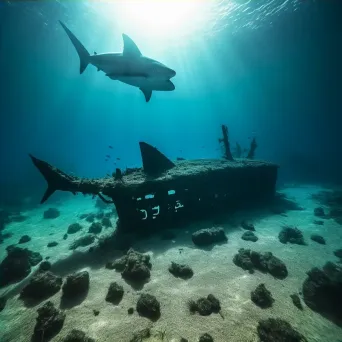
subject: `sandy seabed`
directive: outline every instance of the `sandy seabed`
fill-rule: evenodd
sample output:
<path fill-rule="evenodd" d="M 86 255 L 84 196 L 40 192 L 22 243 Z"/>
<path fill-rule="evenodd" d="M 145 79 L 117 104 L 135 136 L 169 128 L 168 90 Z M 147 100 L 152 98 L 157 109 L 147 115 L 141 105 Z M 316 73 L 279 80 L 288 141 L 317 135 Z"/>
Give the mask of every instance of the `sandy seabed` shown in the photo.
<path fill-rule="evenodd" d="M 257 327 L 259 320 L 272 317 L 285 319 L 311 342 L 337 342 L 342 339 L 342 329 L 304 305 L 304 310 L 300 311 L 291 301 L 290 295 L 301 291 L 306 272 L 316 266 L 320 268 L 328 261 L 338 262 L 332 251 L 342 248 L 342 227 L 332 220 L 324 220 L 324 226 L 315 225 L 314 208 L 320 206 L 311 199 L 310 195 L 324 189 L 312 186 L 287 188 L 284 192 L 305 209 L 300 211 L 291 211 L 284 215 L 271 215 L 260 212 L 239 212 L 221 224 L 229 238 L 228 243 L 214 246 L 209 249 L 198 249 L 191 242 L 191 233 L 199 229 L 211 227 L 213 222 L 201 222 L 176 230 L 176 240 L 162 241 L 158 235 L 138 243 L 133 248 L 151 255 L 152 268 L 150 281 L 141 289 L 135 290 L 123 280 L 120 273 L 104 268 L 105 263 L 123 255 L 115 251 L 101 258 L 87 252 L 88 248 L 81 248 L 76 251 L 70 251 L 69 246 L 72 241 L 86 233 L 91 224 L 79 218 L 82 213 L 96 212 L 95 201 L 88 198 L 76 197 L 54 206 L 62 212 L 57 219 L 43 220 L 43 212 L 52 205 L 45 205 L 23 214 L 30 217 L 23 223 L 12 223 L 5 228 L 14 234 L 0 246 L 1 261 L 6 255 L 5 246 L 19 242 L 21 235 L 28 234 L 33 240 L 20 246 L 39 252 L 53 264 L 51 272 L 64 277 L 75 271 L 87 270 L 90 275 L 90 290 L 85 300 L 78 305 L 65 310 L 66 314 L 63 330 L 50 341 L 60 341 L 73 329 L 80 329 L 98 342 L 129 342 L 135 333 L 150 326 L 153 337 L 143 341 L 161 341 L 161 333 L 165 333 L 163 341 L 178 342 L 182 336 L 192 342 L 196 342 L 202 333 L 210 333 L 216 342 L 258 342 Z M 6 307 L 0 314 L 0 342 L 30 342 L 37 315 L 37 309 L 42 303 L 34 307 L 25 307 L 18 294 L 28 279 L 0 290 L 0 295 L 6 294 L 9 298 Z M 287 265 L 289 275 L 285 280 L 279 280 L 257 271 L 252 275 L 233 264 L 232 260 L 239 248 L 250 248 L 259 252 L 270 251 Z M 161 302 L 161 317 L 155 323 L 135 313 L 128 316 L 127 309 L 135 306 L 140 293 L 151 293 Z M 188 299 L 196 299 L 212 293 L 221 301 L 222 315 L 203 316 L 190 314 L 187 305 Z M 278 234 L 283 225 L 295 225 L 302 231 L 307 245 L 280 244 Z M 263 282 L 276 300 L 270 309 L 261 309 L 250 300 L 250 292 Z M 191 265 L 195 275 L 189 280 L 177 279 L 169 273 L 168 268 L 172 261 Z M 105 301 L 109 284 L 114 281 L 123 286 L 126 293 L 118 306 Z M 253 220 L 259 240 L 255 243 L 242 240 L 243 231 L 239 225 L 242 219 Z M 63 240 L 69 224 L 80 222 L 85 228 Z M 321 245 L 309 239 L 311 234 L 321 234 L 326 240 L 326 245 Z M 62 291 L 49 299 L 59 308 Z M 47 244 L 52 241 L 58 241 L 58 246 L 48 249 Z M 93 309 L 101 311 L 98 316 L 94 316 Z M 110 234 L 110 227 L 103 234 Z"/>

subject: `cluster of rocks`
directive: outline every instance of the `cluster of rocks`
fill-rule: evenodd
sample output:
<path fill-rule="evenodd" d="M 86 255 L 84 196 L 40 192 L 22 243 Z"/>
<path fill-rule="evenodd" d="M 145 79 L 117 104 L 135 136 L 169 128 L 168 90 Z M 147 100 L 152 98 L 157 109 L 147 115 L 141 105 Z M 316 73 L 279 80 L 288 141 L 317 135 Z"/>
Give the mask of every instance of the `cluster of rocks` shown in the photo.
<path fill-rule="evenodd" d="M 142 283 L 147 281 L 150 277 L 150 271 L 152 267 L 150 260 L 150 256 L 147 254 L 143 254 L 136 251 L 131 248 L 128 251 L 126 255 L 118 259 L 113 262 L 106 263 L 106 268 L 113 269 L 121 273 L 122 277 L 127 281 L 138 283 Z"/>
<path fill-rule="evenodd" d="M 342 325 L 342 267 L 332 262 L 327 262 L 322 269 L 316 267 L 311 269 L 307 274 L 309 274 L 303 284 L 303 298 L 307 306 L 339 325 Z"/>
<path fill-rule="evenodd" d="M 198 312 L 199 314 L 203 316 L 207 316 L 213 313 L 219 313 L 221 309 L 220 302 L 214 295 L 210 294 L 206 297 L 207 298 L 203 297 L 198 299 L 197 301 L 191 300 L 188 301 L 188 306 L 190 313 L 194 313 Z"/>
<path fill-rule="evenodd" d="M 62 301 L 74 300 L 80 296 L 87 294 L 89 287 L 89 273 L 85 271 L 68 275 L 64 284 L 62 278 L 49 271 L 40 270 L 30 279 L 30 282 L 21 290 L 20 297 L 22 299 L 27 303 L 32 303 L 46 299 L 54 295 L 62 289 Z"/>
<path fill-rule="evenodd" d="M 304 238 L 302 233 L 298 228 L 289 226 L 284 226 L 278 236 L 280 242 L 284 244 L 290 243 L 294 244 L 305 245 L 305 243 Z"/>
<path fill-rule="evenodd" d="M 17 282 L 23 279 L 31 273 L 31 267 L 38 265 L 42 261 L 42 257 L 39 253 L 30 251 L 29 249 L 25 249 L 11 245 L 6 248 L 7 255 L 1 263 L 0 266 L 0 286 L 4 286 L 9 284 L 13 282 Z"/>
<path fill-rule="evenodd" d="M 208 246 L 217 243 L 224 243 L 228 241 L 228 239 L 225 233 L 223 228 L 219 227 L 212 227 L 214 228 L 201 229 L 192 234 L 192 240 L 194 244 L 200 247 Z"/>
<path fill-rule="evenodd" d="M 238 254 L 235 255 L 233 259 L 234 264 L 240 267 L 245 270 L 248 270 L 251 274 L 256 269 L 263 272 L 267 272 L 277 278 L 282 279 L 287 278 L 288 272 L 286 266 L 280 259 L 274 256 L 271 252 L 261 253 L 256 252 L 249 249 L 245 249 L 241 248 L 243 249 L 239 249 Z"/>

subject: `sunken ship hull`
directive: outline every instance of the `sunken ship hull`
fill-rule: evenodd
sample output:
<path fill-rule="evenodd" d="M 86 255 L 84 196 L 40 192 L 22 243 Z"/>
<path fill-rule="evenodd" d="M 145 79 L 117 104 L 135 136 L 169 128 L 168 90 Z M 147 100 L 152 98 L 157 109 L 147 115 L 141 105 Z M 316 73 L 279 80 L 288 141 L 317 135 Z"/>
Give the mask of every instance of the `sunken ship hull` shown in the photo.
<path fill-rule="evenodd" d="M 56 190 L 87 194 L 97 196 L 106 202 L 114 204 L 119 217 L 118 230 L 127 233 L 133 232 L 145 234 L 149 231 L 156 230 L 182 223 L 208 217 L 218 213 L 226 213 L 233 209 L 245 208 L 271 199 L 275 196 L 278 166 L 272 163 L 247 159 L 232 160 L 218 159 L 184 160 L 172 162 L 155 148 L 141 141 L 140 148 L 142 157 L 143 167 L 138 169 L 130 169 L 123 173 L 118 169 L 114 176 L 98 179 L 88 179 L 70 176 L 49 164 L 32 156 L 32 161 L 43 175 L 48 184 L 48 188 L 41 202 L 45 202 Z"/>

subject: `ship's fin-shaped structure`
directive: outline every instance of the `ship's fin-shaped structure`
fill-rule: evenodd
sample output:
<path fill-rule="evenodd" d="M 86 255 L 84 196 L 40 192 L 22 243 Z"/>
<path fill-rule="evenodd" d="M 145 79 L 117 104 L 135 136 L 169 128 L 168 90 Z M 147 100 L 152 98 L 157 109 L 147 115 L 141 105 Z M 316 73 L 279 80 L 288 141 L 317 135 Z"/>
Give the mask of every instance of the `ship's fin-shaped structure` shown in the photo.
<path fill-rule="evenodd" d="M 41 160 L 35 157 L 30 154 L 30 157 L 33 163 L 41 173 L 47 182 L 48 187 L 41 201 L 41 204 L 47 201 L 47 200 L 56 190 L 69 191 L 73 192 L 70 185 L 74 179 L 74 177 L 68 175 L 44 161 Z"/>
<path fill-rule="evenodd" d="M 156 177 L 175 166 L 175 164 L 170 160 L 156 148 L 144 142 L 139 143 L 140 147 L 144 171 L 148 176 L 152 176 Z"/>

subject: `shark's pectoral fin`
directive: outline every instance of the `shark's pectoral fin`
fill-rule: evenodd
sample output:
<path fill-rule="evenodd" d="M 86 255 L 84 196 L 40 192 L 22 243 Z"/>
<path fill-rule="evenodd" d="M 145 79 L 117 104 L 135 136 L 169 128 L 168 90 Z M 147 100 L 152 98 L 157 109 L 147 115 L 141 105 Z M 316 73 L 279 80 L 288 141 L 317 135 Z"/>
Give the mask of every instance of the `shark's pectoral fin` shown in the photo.
<path fill-rule="evenodd" d="M 143 93 L 145 97 L 146 102 L 149 102 L 151 98 L 152 94 L 152 90 L 149 89 L 139 88 Z"/>
<path fill-rule="evenodd" d="M 132 39 L 128 36 L 126 34 L 122 34 L 123 38 L 124 47 L 123 50 L 123 56 L 126 57 L 139 57 L 142 55 L 139 49 Z"/>

